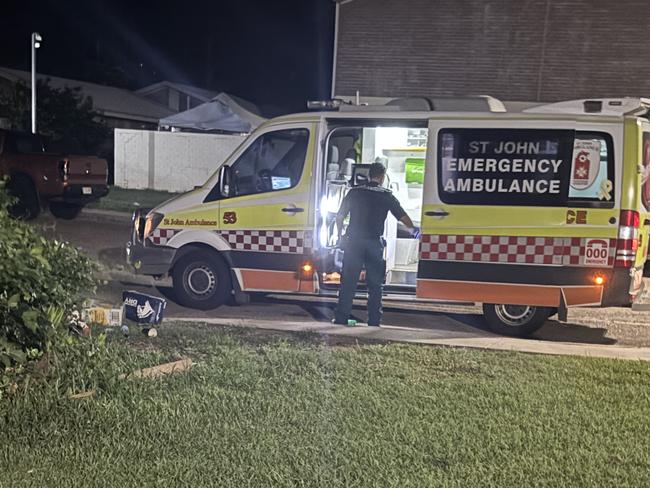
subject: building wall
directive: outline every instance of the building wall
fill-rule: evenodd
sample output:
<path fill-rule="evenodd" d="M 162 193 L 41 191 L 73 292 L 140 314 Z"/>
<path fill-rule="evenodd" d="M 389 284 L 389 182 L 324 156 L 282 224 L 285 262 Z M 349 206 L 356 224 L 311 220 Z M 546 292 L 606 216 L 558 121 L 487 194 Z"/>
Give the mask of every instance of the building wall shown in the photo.
<path fill-rule="evenodd" d="M 650 6 L 645 0 L 494 0 L 353 0 L 340 5 L 336 71 L 334 93 L 342 95 L 353 95 L 357 89 L 365 96 L 455 96 L 473 94 L 487 94 L 506 100 L 551 101 L 578 98 L 614 96 L 648 96 L 650 92 L 650 42 L 647 42 Z"/>
<path fill-rule="evenodd" d="M 195 107 L 204 103 L 203 101 L 190 95 L 184 93 L 177 90 L 165 87 L 143 96 L 146 98 L 157 103 L 161 104 L 178 113 Z"/>
<path fill-rule="evenodd" d="M 121 129 L 115 129 L 115 185 L 126 188 L 143 189 L 147 188 L 175 192 L 191 190 L 194 186 L 201 185 L 217 170 L 240 143 L 244 140 L 245 136 L 148 131 Z"/>
<path fill-rule="evenodd" d="M 164 106 L 169 106 L 169 88 L 163 86 L 163 88 L 148 94 L 143 97 L 149 99 Z"/>

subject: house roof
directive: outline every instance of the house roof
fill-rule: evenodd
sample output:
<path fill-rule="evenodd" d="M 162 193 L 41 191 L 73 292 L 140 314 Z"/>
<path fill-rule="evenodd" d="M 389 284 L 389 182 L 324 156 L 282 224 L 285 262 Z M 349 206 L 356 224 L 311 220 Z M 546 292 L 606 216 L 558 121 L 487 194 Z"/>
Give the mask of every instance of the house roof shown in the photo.
<path fill-rule="evenodd" d="M 189 85 L 167 81 L 162 81 L 142 88 L 134 92 L 138 94 L 138 95 L 145 96 L 150 94 L 162 88 L 172 88 L 182 93 L 196 98 L 204 102 L 207 102 L 217 96 L 218 92 L 205 89 Z"/>
<path fill-rule="evenodd" d="M 129 90 L 82 81 L 51 76 L 37 73 L 37 80 L 48 80 L 51 87 L 58 89 L 66 87 L 72 88 L 80 87 L 84 95 L 92 97 L 93 109 L 103 116 L 146 122 L 157 123 L 159 119 L 168 116 L 176 112 L 151 101 Z M 0 78 L 4 78 L 13 82 L 22 81 L 29 85 L 32 75 L 26 71 L 0 67 Z"/>

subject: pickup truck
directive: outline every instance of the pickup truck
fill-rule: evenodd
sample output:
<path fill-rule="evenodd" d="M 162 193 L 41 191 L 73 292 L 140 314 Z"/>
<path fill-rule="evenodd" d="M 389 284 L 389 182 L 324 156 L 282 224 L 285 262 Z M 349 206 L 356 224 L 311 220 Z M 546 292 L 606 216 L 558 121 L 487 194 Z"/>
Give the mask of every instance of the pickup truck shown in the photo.
<path fill-rule="evenodd" d="M 18 131 L 0 130 L 0 178 L 9 177 L 8 192 L 17 199 L 9 212 L 15 217 L 27 220 L 35 218 L 42 210 L 49 206 L 50 212 L 57 218 L 74 219 L 85 205 L 108 194 L 107 178 L 108 172 L 106 160 L 92 156 L 69 156 L 46 152 L 42 139 L 37 135 Z"/>

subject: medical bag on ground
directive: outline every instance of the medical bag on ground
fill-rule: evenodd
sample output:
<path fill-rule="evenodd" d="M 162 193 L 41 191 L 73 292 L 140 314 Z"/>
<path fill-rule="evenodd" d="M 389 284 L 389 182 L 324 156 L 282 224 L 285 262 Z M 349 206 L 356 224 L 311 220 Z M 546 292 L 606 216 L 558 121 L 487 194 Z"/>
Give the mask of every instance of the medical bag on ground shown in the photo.
<path fill-rule="evenodd" d="M 124 291 L 122 296 L 124 305 L 124 318 L 142 325 L 157 325 L 161 323 L 163 318 L 163 314 L 166 307 L 166 300 L 161 298 L 134 291 Z"/>

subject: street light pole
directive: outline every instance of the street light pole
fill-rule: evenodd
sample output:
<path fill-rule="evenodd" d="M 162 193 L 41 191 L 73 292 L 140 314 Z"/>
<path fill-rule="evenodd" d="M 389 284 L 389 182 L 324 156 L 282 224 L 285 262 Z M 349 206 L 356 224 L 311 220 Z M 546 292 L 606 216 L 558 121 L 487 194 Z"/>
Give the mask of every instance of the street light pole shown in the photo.
<path fill-rule="evenodd" d="M 36 51 L 40 46 L 42 39 L 41 35 L 34 31 L 31 35 L 31 125 L 32 133 L 36 134 L 37 129 L 36 124 Z"/>

